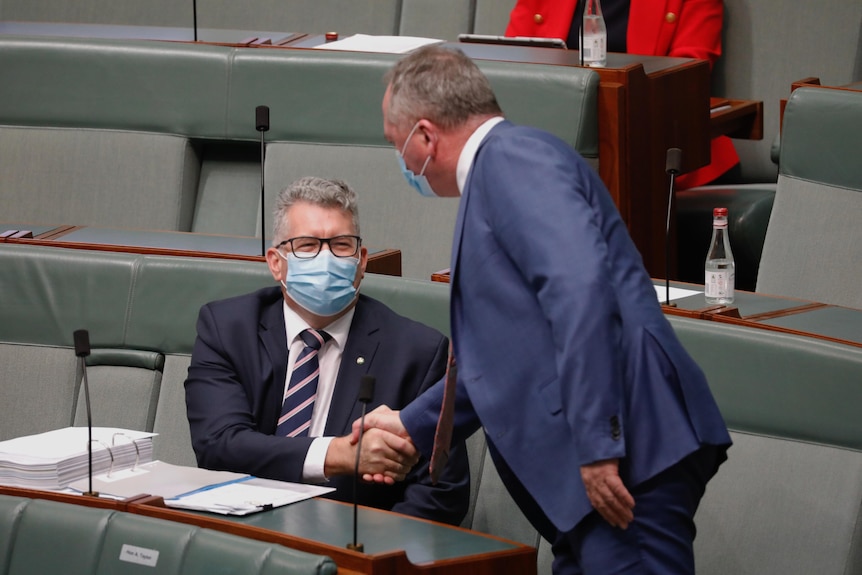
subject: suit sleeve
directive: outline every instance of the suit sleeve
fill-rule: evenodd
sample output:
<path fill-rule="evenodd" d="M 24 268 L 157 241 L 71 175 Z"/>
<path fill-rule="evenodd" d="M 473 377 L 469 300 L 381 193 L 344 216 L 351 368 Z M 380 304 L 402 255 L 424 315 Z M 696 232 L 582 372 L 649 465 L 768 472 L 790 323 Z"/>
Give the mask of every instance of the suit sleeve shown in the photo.
<path fill-rule="evenodd" d="M 679 18 L 678 26 L 666 55 L 673 57 L 684 57 L 701 59 L 709 61 L 711 69 L 721 54 L 721 35 L 723 23 L 723 4 L 721 0 L 685 0 Z"/>
<path fill-rule="evenodd" d="M 453 441 L 448 462 L 436 485 L 431 483 L 429 471 L 430 449 L 420 449 L 422 457 L 406 479 L 406 486 L 403 500 L 393 507 L 393 511 L 409 515 L 457 525 L 462 521 L 468 509 L 470 492 L 469 468 L 466 447 L 463 441 Z M 448 340 L 444 337 L 440 341 L 433 359 L 426 372 L 420 391 L 420 398 L 429 399 L 434 395 L 435 384 L 444 378 L 448 353 Z M 435 423 L 440 407 L 440 400 L 436 400 L 436 405 L 432 402 L 424 414 L 429 417 L 433 416 Z"/>
<path fill-rule="evenodd" d="M 500 248 L 518 272 L 523 289 L 533 294 L 552 338 L 556 368 L 555 394 L 559 394 L 564 415 L 574 437 L 579 465 L 605 459 L 625 457 L 625 440 L 612 440 L 611 421 L 622 421 L 624 398 L 621 315 L 610 270 L 610 248 L 605 235 L 625 234 L 624 227 L 594 170 L 561 142 L 534 136 L 519 135 L 505 138 L 490 138 L 482 148 L 474 166 L 482 165 L 481 172 L 470 177 L 480 178 L 482 185 L 469 190 L 486 195 L 481 204 L 487 207 L 487 225 Z"/>
<path fill-rule="evenodd" d="M 261 477 L 294 482 L 302 482 L 302 465 L 312 439 L 278 437 L 261 431 L 257 409 L 265 403 L 261 394 L 265 393 L 263 379 L 258 372 L 256 352 L 257 338 L 233 333 L 229 322 L 218 323 L 209 305 L 202 307 L 197 324 L 197 336 L 185 386 L 187 410 L 193 446 L 200 467 L 246 473 Z M 223 340 L 230 336 L 231 346 L 230 352 Z"/>

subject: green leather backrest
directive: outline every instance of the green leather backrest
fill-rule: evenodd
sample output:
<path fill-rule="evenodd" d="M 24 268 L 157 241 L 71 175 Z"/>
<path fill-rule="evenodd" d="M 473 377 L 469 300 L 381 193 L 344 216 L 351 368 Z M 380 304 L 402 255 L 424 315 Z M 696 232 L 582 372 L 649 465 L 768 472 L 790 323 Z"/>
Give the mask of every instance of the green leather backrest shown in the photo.
<path fill-rule="evenodd" d="M 175 134 L 197 139 L 258 141 L 260 135 L 255 128 L 255 107 L 264 104 L 270 106 L 271 120 L 267 140 L 387 145 L 383 136 L 380 106 L 384 90 L 383 75 L 399 57 L 395 55 L 330 51 L 235 48 L 223 46 L 147 41 L 6 36 L 0 38 L 0 65 L 5 77 L 0 89 L 0 124 L 134 130 Z M 573 67 L 483 61 L 478 64 L 488 76 L 508 117 L 516 122 L 548 129 L 573 145 L 587 157 L 596 157 L 598 148 L 597 113 L 598 74 L 591 70 Z"/>
<path fill-rule="evenodd" d="M 224 138 L 224 119 L 227 101 L 230 50 L 220 46 L 196 45 L 168 42 L 116 41 L 99 39 L 51 38 L 5 36 L 0 39 L 0 65 L 4 78 L 0 88 L 0 124 L 135 130 L 210 138 Z M 252 108 L 249 123 L 253 124 L 254 112 Z"/>
<path fill-rule="evenodd" d="M 859 287 L 862 234 L 859 218 L 862 206 L 862 92 L 827 88 L 799 88 L 793 92 L 785 108 L 778 183 L 773 207 L 765 237 L 756 291 L 862 309 L 862 291 Z"/>
<path fill-rule="evenodd" d="M 862 371 L 862 349 L 827 341 L 715 322 L 668 316 L 681 342 L 706 373 L 710 386 L 726 422 L 731 429 L 862 450 L 862 418 L 858 418 L 858 409 L 862 402 L 862 388 L 859 384 Z"/>
<path fill-rule="evenodd" d="M 862 164 L 859 160 L 862 147 L 862 91 L 802 87 L 793 91 L 785 108 L 780 157 L 779 175 L 816 182 L 831 186 L 862 190 Z"/>
<path fill-rule="evenodd" d="M 122 347 L 125 340 L 125 323 L 135 270 L 140 264 L 139 258 L 127 254 L 56 249 L 0 244 L 0 319 L 0 341 L 7 341 L 69 347 L 73 345 L 72 332 L 78 329 L 89 329 L 92 347 Z"/>
<path fill-rule="evenodd" d="M 122 512 L 43 500 L 36 500 L 0 495 L 0 534 L 7 536 L 0 538 L 0 575 L 22 575 L 58 573 L 70 575 L 214 575 L 240 573 L 247 575 L 325 575 L 337 572 L 336 564 L 329 558 L 193 526 Z"/>

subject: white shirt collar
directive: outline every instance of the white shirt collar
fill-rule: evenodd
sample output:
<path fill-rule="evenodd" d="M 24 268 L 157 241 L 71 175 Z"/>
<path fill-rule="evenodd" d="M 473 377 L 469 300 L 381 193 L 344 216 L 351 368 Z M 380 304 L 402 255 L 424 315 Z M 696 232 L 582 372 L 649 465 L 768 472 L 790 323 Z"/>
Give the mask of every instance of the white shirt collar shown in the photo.
<path fill-rule="evenodd" d="M 345 345 L 355 312 L 355 304 L 348 312 L 323 328 L 331 337 L 339 349 L 343 350 Z M 284 302 L 284 306 L 283 304 L 287 341 L 288 349 L 298 337 L 301 332 L 310 327 L 301 317 Z"/>
<path fill-rule="evenodd" d="M 503 116 L 497 116 L 488 120 L 479 126 L 468 139 L 460 153 L 456 169 L 456 179 L 459 191 L 462 196 L 465 185 L 476 154 L 481 143 L 492 128 L 505 119 Z"/>

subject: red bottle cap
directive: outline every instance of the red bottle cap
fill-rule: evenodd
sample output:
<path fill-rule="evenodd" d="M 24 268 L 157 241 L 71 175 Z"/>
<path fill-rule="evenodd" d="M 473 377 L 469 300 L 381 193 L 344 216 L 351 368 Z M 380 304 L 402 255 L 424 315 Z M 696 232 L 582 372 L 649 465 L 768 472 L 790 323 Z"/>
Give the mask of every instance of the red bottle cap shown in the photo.
<path fill-rule="evenodd" d="M 325 41 L 328 42 L 334 41 L 338 40 L 338 33 L 336 32 L 326 32 L 325 35 Z"/>
<path fill-rule="evenodd" d="M 721 207 L 717 208 L 714 208 L 713 215 L 715 217 L 727 217 L 728 212 L 727 208 Z"/>

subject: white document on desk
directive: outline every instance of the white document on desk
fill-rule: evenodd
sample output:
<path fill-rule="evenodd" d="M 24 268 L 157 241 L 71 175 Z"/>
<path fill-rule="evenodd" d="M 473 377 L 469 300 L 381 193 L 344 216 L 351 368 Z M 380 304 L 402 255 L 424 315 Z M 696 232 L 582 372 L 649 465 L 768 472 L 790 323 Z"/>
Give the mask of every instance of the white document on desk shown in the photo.
<path fill-rule="evenodd" d="M 703 291 L 686 289 L 673 287 L 670 287 L 670 301 L 673 301 L 694 295 L 703 294 Z M 666 286 L 653 284 L 657 296 L 660 303 L 664 303 L 666 300 Z"/>
<path fill-rule="evenodd" d="M 316 49 L 385 53 L 402 54 L 426 45 L 442 43 L 443 40 L 430 38 L 403 36 L 382 36 L 362 34 L 355 34 L 344 39 L 325 43 L 314 47 Z"/>
<path fill-rule="evenodd" d="M 294 503 L 334 491 L 332 488 L 303 484 L 283 482 L 252 477 L 206 488 L 165 501 L 166 505 L 170 507 L 232 515 L 245 515 Z"/>

